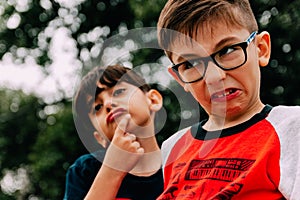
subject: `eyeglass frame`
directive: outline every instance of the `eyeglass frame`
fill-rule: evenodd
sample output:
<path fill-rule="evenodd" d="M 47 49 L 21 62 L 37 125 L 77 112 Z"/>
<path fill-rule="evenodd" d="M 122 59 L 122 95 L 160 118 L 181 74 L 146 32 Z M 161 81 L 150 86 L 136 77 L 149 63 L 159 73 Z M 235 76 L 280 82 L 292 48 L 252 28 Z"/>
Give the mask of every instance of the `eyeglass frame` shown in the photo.
<path fill-rule="evenodd" d="M 246 50 L 249 45 L 254 39 L 258 32 L 256 31 L 255 31 L 250 34 L 250 35 L 244 42 L 236 43 L 225 48 L 228 48 L 238 46 L 240 46 L 242 49 L 244 53 L 245 57 L 245 59 L 243 63 L 235 67 L 229 68 L 225 68 L 223 67 L 216 61 L 215 56 L 219 53 L 224 50 L 224 48 L 206 57 L 196 58 L 198 59 L 193 59 L 189 61 L 188 60 L 177 64 L 173 64 L 171 67 L 172 70 L 183 83 L 193 83 L 199 81 L 203 79 L 206 73 L 208 67 L 208 63 L 209 61 L 213 61 L 213 63 L 221 69 L 225 71 L 228 71 L 233 70 L 240 67 L 246 63 L 247 61 L 247 52 Z M 203 76 L 195 80 L 191 81 L 184 81 L 179 73 L 178 69 L 182 64 L 189 63 L 192 61 L 196 60 L 200 60 L 201 59 L 204 63 L 204 69 Z"/>

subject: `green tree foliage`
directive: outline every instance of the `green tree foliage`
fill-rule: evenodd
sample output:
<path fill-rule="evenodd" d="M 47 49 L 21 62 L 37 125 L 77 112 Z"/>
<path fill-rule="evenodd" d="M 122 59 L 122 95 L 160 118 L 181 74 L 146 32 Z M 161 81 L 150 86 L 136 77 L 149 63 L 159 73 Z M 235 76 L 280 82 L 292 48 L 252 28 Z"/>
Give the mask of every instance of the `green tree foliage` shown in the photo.
<path fill-rule="evenodd" d="M 83 75 L 92 67 L 99 64 L 101 56 L 106 48 L 104 41 L 113 36 L 125 30 L 146 27 L 155 27 L 160 11 L 166 0 L 153 0 L 149 1 L 137 0 L 76 0 L 70 1 L 48 0 L 9 0 L 0 2 L 0 59 L 8 55 L 14 58 L 15 63 L 20 64 L 29 56 L 33 57 L 42 68 L 46 68 L 53 61 L 49 51 L 54 31 L 63 27 L 67 29 L 69 35 L 76 43 L 77 57 L 83 67 Z M 1 190 L 0 199 L 29 199 L 33 197 L 40 199 L 61 199 L 64 191 L 65 177 L 66 170 L 78 156 L 86 152 L 76 132 L 73 120 L 71 100 L 64 97 L 59 101 L 48 104 L 31 95 L 26 95 L 20 91 L 2 90 L 0 94 L 0 170 Z M 281 104 L 293 105 L 300 104 L 300 96 L 297 92 L 299 87 L 300 59 L 299 41 L 300 15 L 300 0 L 287 1 L 273 0 L 255 0 L 251 2 L 259 23 L 260 31 L 265 30 L 271 32 L 272 44 L 272 57 L 269 66 L 262 69 L 262 95 L 264 102 L 272 105 Z M 160 143 L 178 129 L 179 122 L 186 126 L 206 116 L 201 108 L 197 109 L 190 104 L 193 100 L 190 95 L 184 93 L 177 83 L 171 82 L 169 88 L 177 88 L 172 91 L 162 87 L 156 86 L 164 95 L 164 107 L 167 114 L 167 121 L 157 136 Z M 162 50 L 152 49 L 143 49 L 131 53 L 129 61 L 135 66 L 158 61 L 163 55 Z M 182 94 L 189 100 L 183 103 L 173 92 Z M 201 110 L 200 116 L 194 111 Z M 185 111 L 178 106 L 183 104 Z M 9 177 L 11 186 L 7 183 Z"/>
<path fill-rule="evenodd" d="M 1 132 L 0 141 L 0 155 L 1 177 L 5 176 L 8 177 L 8 172 L 13 173 L 14 177 L 10 183 L 1 183 L 4 193 L 0 195 L 0 199 L 8 198 L 11 194 L 16 198 L 26 199 L 30 196 L 44 197 L 46 199 L 53 199 L 62 198 L 62 190 L 64 189 L 65 171 L 74 160 L 80 155 L 87 152 L 86 151 L 77 135 L 73 122 L 73 118 L 71 106 L 71 102 L 64 101 L 51 105 L 47 105 L 35 97 L 26 95 L 19 91 L 4 90 L 6 91 L 0 91 L 1 96 L 0 105 L 1 114 L 0 117 L 0 128 Z M 18 186 L 18 180 L 22 174 L 22 168 L 26 173 L 26 177 L 30 179 L 29 183 L 22 181 L 23 186 Z"/>
<path fill-rule="evenodd" d="M 300 105 L 300 95 L 294 92 L 299 89 L 300 80 L 298 77 L 300 70 L 299 66 L 300 62 L 300 42 L 298 38 L 300 30 L 300 12 L 299 8 L 300 4 L 299 0 L 290 1 L 268 0 L 257 0 L 252 2 L 257 18 L 259 22 L 260 30 L 267 30 L 271 35 L 271 44 L 272 50 L 270 63 L 267 67 L 262 69 L 262 97 L 267 103 L 277 105 L 277 104 L 296 105 Z"/>
<path fill-rule="evenodd" d="M 8 170 L 17 171 L 19 167 L 24 167 L 25 163 L 28 163 L 28 155 L 30 152 L 30 148 L 35 141 L 36 135 L 38 132 L 37 120 L 37 116 L 35 110 L 37 111 L 41 106 L 35 98 L 30 96 L 26 96 L 20 92 L 7 91 L 1 91 L 0 107 L 1 112 L 0 119 L 0 128 L 1 132 L 0 139 L 0 155 L 1 175 L 2 178 Z M 19 188 L 11 188 L 10 192 L 16 195 L 21 195 L 17 189 Z M 4 198 L 4 194 L 0 194 L 2 195 L 1 199 Z"/>
<path fill-rule="evenodd" d="M 65 180 L 65 171 L 76 158 L 83 153 L 87 153 L 76 133 L 76 131 L 74 127 L 72 111 L 70 102 L 60 102 L 59 104 L 51 105 L 47 105 L 43 110 L 50 110 L 50 112 L 45 119 L 46 124 L 43 124 L 36 141 L 31 147 L 31 151 L 28 155 L 30 169 L 29 174 L 32 179 L 32 193 L 39 195 L 41 194 L 49 199 L 56 199 L 62 195 L 62 189 L 64 188 Z M 49 178 L 54 177 L 56 178 Z"/>

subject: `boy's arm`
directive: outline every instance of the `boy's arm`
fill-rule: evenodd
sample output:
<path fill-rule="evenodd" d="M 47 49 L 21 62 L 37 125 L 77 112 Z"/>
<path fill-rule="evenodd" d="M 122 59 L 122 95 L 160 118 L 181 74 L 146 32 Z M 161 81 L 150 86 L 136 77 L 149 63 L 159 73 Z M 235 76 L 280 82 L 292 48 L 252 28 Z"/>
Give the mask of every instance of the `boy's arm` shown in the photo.
<path fill-rule="evenodd" d="M 103 164 L 95 178 L 93 183 L 88 193 L 85 198 L 87 200 L 97 200 L 101 197 L 101 200 L 110 200 L 115 199 L 118 192 L 121 184 L 123 180 L 126 175 L 135 165 L 138 161 L 141 156 L 144 152 L 144 150 L 136 140 L 134 135 L 125 132 L 126 127 L 129 121 L 129 116 L 125 116 L 120 122 L 116 130 L 111 143 L 108 149 L 104 159 Z"/>
<path fill-rule="evenodd" d="M 288 199 L 293 200 L 299 199 L 300 195 L 300 139 L 300 106 L 278 106 L 273 108 L 267 119 L 268 119 L 275 129 L 277 131 L 280 142 L 280 178 L 279 189 L 282 194 Z"/>

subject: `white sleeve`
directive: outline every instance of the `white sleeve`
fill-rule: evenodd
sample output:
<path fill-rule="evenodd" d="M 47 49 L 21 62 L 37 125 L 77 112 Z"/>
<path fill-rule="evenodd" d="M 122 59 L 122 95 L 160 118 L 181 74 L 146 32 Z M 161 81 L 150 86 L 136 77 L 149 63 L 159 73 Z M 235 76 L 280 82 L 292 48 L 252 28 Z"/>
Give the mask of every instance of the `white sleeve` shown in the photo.
<path fill-rule="evenodd" d="M 279 190 L 286 198 L 290 200 L 294 200 L 299 199 L 300 195 L 300 106 L 278 106 L 274 107 L 267 118 L 273 126 L 277 132 L 280 142 L 280 175 Z"/>
<path fill-rule="evenodd" d="M 176 143 L 186 132 L 190 127 L 187 127 L 177 132 L 170 137 L 162 143 L 161 151 L 162 153 L 162 168 L 164 169 L 166 165 L 168 158 L 173 147 Z"/>

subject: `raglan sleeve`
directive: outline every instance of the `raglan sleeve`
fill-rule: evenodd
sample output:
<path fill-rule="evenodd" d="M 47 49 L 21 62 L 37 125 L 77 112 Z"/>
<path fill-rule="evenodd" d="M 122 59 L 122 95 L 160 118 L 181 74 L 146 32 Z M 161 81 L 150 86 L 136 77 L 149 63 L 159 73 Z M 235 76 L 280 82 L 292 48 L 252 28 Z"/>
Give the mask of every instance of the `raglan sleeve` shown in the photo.
<path fill-rule="evenodd" d="M 280 140 L 280 158 L 279 162 L 280 168 L 280 179 L 278 188 L 280 192 L 284 195 L 286 199 L 291 200 L 298 200 L 300 196 L 300 106 L 280 106 L 274 108 L 274 111 L 271 117 L 271 120 Z"/>
<path fill-rule="evenodd" d="M 163 170 L 167 164 L 168 166 L 168 159 L 171 152 L 173 148 L 177 142 L 191 127 L 187 127 L 185 128 L 180 130 L 174 134 L 162 143 L 161 151 L 162 157 L 162 162 Z"/>

